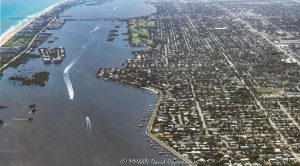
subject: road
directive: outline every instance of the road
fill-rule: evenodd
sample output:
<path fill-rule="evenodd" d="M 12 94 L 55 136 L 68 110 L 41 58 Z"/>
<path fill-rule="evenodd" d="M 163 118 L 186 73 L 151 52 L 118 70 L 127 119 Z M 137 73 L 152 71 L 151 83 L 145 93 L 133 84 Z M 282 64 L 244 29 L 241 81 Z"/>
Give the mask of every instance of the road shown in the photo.
<path fill-rule="evenodd" d="M 242 23 L 243 24 L 247 26 L 252 33 L 258 34 L 263 38 L 270 44 L 274 46 L 276 48 L 283 52 L 287 57 L 293 59 L 298 65 L 299 67 L 300 65 L 300 61 L 290 54 L 285 50 L 284 50 L 277 45 L 273 42 L 265 35 L 259 32 L 254 28 L 247 22 L 238 17 L 234 14 L 225 8 L 222 8 L 225 10 L 232 16 Z M 299 3 L 300 0 L 298 0 Z"/>
<path fill-rule="evenodd" d="M 268 116 L 268 114 L 265 109 L 262 105 L 261 103 L 256 97 L 254 93 L 249 86 L 245 84 L 245 86 L 249 91 L 251 95 L 254 99 L 254 102 L 255 100 L 257 107 L 258 105 L 260 109 L 264 114 L 267 119 L 268 119 L 269 123 L 271 126 L 277 133 L 280 137 L 281 141 L 283 141 L 285 145 L 287 145 L 289 148 L 292 154 L 298 162 L 300 162 L 300 158 L 298 154 L 293 151 L 291 146 L 288 142 L 286 138 L 285 138 L 271 118 L 271 117 Z M 229 57 L 224 53 L 222 53 L 225 59 L 227 60 L 228 64 L 240 78 L 241 82 L 245 82 L 245 81 L 240 75 L 235 66 L 231 61 Z"/>
<path fill-rule="evenodd" d="M 279 104 L 280 108 L 288 117 L 298 129 L 300 133 L 300 127 L 299 122 L 298 124 L 295 120 L 290 114 L 284 106 L 278 101 L 277 103 Z"/>
<path fill-rule="evenodd" d="M 211 136 L 210 135 L 208 132 L 208 128 L 207 128 L 203 112 L 197 99 L 194 89 L 194 85 L 192 83 L 190 78 L 189 77 L 189 82 L 194 99 L 195 103 L 196 101 L 196 106 L 197 110 L 202 122 L 202 127 L 205 131 L 205 135 L 207 136 Z"/>
<path fill-rule="evenodd" d="M 8 65 L 14 61 L 19 58 L 27 51 L 28 51 L 28 50 L 31 46 L 39 34 L 45 30 L 52 22 L 56 20 L 56 17 L 53 18 L 55 19 L 53 19 L 42 29 L 36 34 L 24 50 L 8 62 L 5 64 L 0 68 L 0 72 L 7 67 L 8 67 Z"/>
<path fill-rule="evenodd" d="M 153 129 L 153 124 L 156 117 L 157 116 L 158 108 L 161 103 L 163 98 L 163 94 L 161 90 L 158 90 L 158 94 L 159 97 L 156 104 L 154 110 L 153 108 L 153 112 L 148 122 L 147 127 L 147 133 L 151 134 L 151 132 Z M 154 88 L 149 88 L 152 89 Z M 153 90 L 156 91 L 157 91 L 157 90 Z"/>

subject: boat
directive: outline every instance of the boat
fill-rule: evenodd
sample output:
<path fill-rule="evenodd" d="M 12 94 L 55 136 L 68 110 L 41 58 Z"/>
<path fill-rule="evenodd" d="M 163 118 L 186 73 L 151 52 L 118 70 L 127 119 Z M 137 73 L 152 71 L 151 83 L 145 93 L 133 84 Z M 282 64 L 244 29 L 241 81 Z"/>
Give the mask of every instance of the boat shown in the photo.
<path fill-rule="evenodd" d="M 30 106 L 29 104 L 29 108 L 34 108 L 35 106 L 35 104 L 31 104 Z"/>
<path fill-rule="evenodd" d="M 0 104 L 0 108 L 8 108 L 8 106 L 1 106 Z"/>
<path fill-rule="evenodd" d="M 34 109 L 33 109 L 29 112 L 32 113 L 34 113 L 38 110 Z"/>

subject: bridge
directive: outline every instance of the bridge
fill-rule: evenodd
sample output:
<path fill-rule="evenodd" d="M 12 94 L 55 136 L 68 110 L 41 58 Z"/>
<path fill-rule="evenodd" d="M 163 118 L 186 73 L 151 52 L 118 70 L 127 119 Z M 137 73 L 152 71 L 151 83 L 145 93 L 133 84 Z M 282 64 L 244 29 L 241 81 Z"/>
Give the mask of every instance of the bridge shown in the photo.
<path fill-rule="evenodd" d="M 109 18 L 102 17 L 98 18 L 67 18 L 63 20 L 65 21 L 125 21 L 125 19 L 117 18 Z"/>

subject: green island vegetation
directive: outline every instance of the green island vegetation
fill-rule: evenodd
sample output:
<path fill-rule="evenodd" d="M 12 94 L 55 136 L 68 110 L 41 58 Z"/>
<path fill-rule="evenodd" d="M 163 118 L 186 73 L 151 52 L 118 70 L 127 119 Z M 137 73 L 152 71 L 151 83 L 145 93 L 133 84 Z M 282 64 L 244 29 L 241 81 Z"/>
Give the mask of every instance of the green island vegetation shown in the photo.
<path fill-rule="evenodd" d="M 109 34 L 109 37 L 114 37 L 119 36 L 119 30 L 118 30 L 114 29 L 116 30 L 111 30 Z"/>
<path fill-rule="evenodd" d="M 16 68 L 23 64 L 24 64 L 29 61 L 30 58 L 39 58 L 40 56 L 35 54 L 25 53 L 23 55 L 15 60 L 9 64 L 9 67 L 13 67 Z M 12 58 L 16 56 L 16 54 L 5 54 L 5 57 L 4 58 L 0 57 L 0 67 L 1 67 L 5 64 L 9 62 Z"/>
<path fill-rule="evenodd" d="M 19 81 L 23 84 L 21 85 L 32 86 L 45 86 L 45 85 L 49 78 L 50 73 L 48 72 L 42 71 L 44 72 L 38 72 L 33 74 L 31 79 L 26 76 L 12 76 L 8 79 L 15 81 Z"/>
<path fill-rule="evenodd" d="M 3 45 L 5 47 L 13 47 L 17 46 L 26 47 L 29 43 L 31 39 L 30 37 L 24 37 L 16 36 L 16 35 L 14 36 Z"/>
<path fill-rule="evenodd" d="M 108 38 L 107 36 L 107 41 L 111 41 L 110 42 L 115 40 L 115 37 L 119 36 L 119 29 L 118 31 L 119 26 L 117 25 L 116 25 L 114 30 L 111 30 L 109 33 Z"/>
<path fill-rule="evenodd" d="M 147 45 L 148 46 L 152 46 L 153 44 L 153 37 L 150 32 L 151 32 L 151 29 L 153 29 L 155 25 L 155 22 L 144 19 L 130 19 L 128 23 L 129 25 L 129 36 L 130 44 L 133 46 L 143 46 Z"/>
<path fill-rule="evenodd" d="M 3 47 L 7 47 L 16 48 L 16 52 L 3 53 L 2 55 L 3 55 L 1 59 L 0 60 L 0 67 L 7 63 L 16 56 L 22 51 L 23 51 L 30 42 L 31 41 L 31 37 L 29 37 L 19 36 L 15 35 L 3 45 Z M 32 54 L 28 53 L 24 53 L 21 57 L 17 58 L 16 60 L 11 63 L 10 63 L 8 67 L 17 67 L 22 64 L 26 63 L 29 59 L 30 58 L 35 58 L 36 56 Z M 33 44 L 35 44 L 34 42 Z"/>
<path fill-rule="evenodd" d="M 109 37 L 108 36 L 107 41 L 111 42 L 115 40 L 115 38 L 113 37 Z"/>
<path fill-rule="evenodd" d="M 284 92 L 284 88 L 280 88 L 266 87 L 255 87 L 255 92 L 259 94 L 283 94 Z"/>
<path fill-rule="evenodd" d="M 26 63 L 32 58 L 39 58 L 40 56 L 35 54 L 25 53 L 23 55 L 12 62 L 11 62 L 9 66 L 12 67 L 16 68 L 20 66 L 21 65 L 25 64 Z"/>

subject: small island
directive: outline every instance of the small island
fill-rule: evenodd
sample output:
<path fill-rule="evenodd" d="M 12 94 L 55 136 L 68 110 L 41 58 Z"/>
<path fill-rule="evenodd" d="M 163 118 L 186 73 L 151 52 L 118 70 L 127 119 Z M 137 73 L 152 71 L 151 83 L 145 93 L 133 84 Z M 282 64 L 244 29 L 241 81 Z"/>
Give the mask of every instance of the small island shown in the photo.
<path fill-rule="evenodd" d="M 114 41 L 117 36 L 119 36 L 119 30 L 118 30 L 120 27 L 120 25 L 116 25 L 115 28 L 116 29 L 110 30 L 109 34 L 107 38 L 107 41 L 111 42 Z"/>
<path fill-rule="evenodd" d="M 56 48 L 49 47 L 47 48 L 40 48 L 38 49 L 41 57 L 42 57 L 42 59 L 44 63 L 44 64 L 55 63 L 57 64 L 62 62 L 62 61 L 66 55 L 65 56 L 65 51 L 64 47 L 60 47 Z"/>
<path fill-rule="evenodd" d="M 48 72 L 42 71 L 44 72 L 38 72 L 33 74 L 31 79 L 26 76 L 20 76 L 14 75 L 16 76 L 12 76 L 8 79 L 15 81 L 17 81 L 21 82 L 22 85 L 31 86 L 45 86 L 47 81 L 48 81 L 50 73 Z"/>

